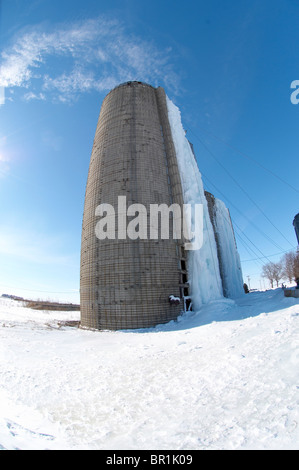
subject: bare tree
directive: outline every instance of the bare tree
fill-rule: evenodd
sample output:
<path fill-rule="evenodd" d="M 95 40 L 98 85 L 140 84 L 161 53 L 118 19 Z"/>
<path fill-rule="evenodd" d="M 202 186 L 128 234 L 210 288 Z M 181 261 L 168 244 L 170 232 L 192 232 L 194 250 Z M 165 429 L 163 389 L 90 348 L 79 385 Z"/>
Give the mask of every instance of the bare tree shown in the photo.
<path fill-rule="evenodd" d="M 283 266 L 283 277 L 286 279 L 290 282 L 299 278 L 299 251 L 295 252 L 292 252 L 286 253 L 283 257 L 281 261 Z"/>
<path fill-rule="evenodd" d="M 273 269 L 273 277 L 276 282 L 277 288 L 279 284 L 279 282 L 283 277 L 283 266 L 281 262 L 276 262 L 278 263 L 272 263 Z"/>
<path fill-rule="evenodd" d="M 283 267 L 283 277 L 288 280 L 289 284 L 293 281 L 294 277 L 294 267 L 296 254 L 293 252 L 289 252 L 284 255 L 282 259 Z"/>
<path fill-rule="evenodd" d="M 273 277 L 273 273 L 271 267 L 271 263 L 268 263 L 262 267 L 262 276 L 267 279 L 268 279 L 272 288 L 273 288 L 274 279 Z"/>
<path fill-rule="evenodd" d="M 272 288 L 274 287 L 274 282 L 275 280 L 277 286 L 278 288 L 279 281 L 282 279 L 283 271 L 282 263 L 278 262 L 276 263 L 270 262 L 268 263 L 262 267 L 262 276 L 269 280 Z"/>
<path fill-rule="evenodd" d="M 293 275 L 294 273 L 294 278 L 297 282 L 297 279 L 299 279 L 299 250 L 297 250 L 297 251 L 294 262 L 294 270 Z"/>

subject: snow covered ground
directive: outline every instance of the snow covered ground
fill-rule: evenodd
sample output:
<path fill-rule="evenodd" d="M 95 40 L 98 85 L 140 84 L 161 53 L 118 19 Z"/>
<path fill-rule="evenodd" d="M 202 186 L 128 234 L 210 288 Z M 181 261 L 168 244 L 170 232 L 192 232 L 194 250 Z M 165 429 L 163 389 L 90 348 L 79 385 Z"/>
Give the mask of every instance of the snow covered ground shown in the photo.
<path fill-rule="evenodd" d="M 151 329 L 133 331 L 97 332 L 59 325 L 59 321 L 79 319 L 79 312 L 36 311 L 23 307 L 21 303 L 0 298 L 0 449 L 132 449 L 136 450 L 247 449 L 299 449 L 299 299 L 285 298 L 281 289 L 271 291 L 250 293 L 235 301 L 225 300 L 213 301 L 195 313 L 190 312 L 177 321 Z"/>

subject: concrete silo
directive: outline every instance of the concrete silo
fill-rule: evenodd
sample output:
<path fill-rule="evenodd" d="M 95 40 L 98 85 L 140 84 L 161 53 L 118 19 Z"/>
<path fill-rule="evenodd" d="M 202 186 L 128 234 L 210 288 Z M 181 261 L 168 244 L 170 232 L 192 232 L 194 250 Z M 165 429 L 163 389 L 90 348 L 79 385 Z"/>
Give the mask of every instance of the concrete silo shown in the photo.
<path fill-rule="evenodd" d="M 183 297 L 188 295 L 187 271 L 186 262 L 182 239 L 174 239 L 172 232 L 172 220 L 169 221 L 170 233 L 169 239 L 131 238 L 125 236 L 119 224 L 126 216 L 128 222 L 133 219 L 125 213 L 127 208 L 133 204 L 142 204 L 147 210 L 148 229 L 150 225 L 150 204 L 166 204 L 169 208 L 173 203 L 183 206 L 183 200 L 180 176 L 167 113 L 166 96 L 162 88 L 155 88 L 142 82 L 127 82 L 110 91 L 103 101 L 97 126 L 91 157 L 86 190 L 82 230 L 80 287 L 81 327 L 100 329 L 121 329 L 149 327 L 176 319 L 182 310 Z M 95 232 L 100 217 L 95 213 L 99 204 L 108 204 L 118 210 L 120 195 L 126 202 L 126 206 L 123 210 L 123 214 L 115 214 L 115 238 L 98 239 Z"/>

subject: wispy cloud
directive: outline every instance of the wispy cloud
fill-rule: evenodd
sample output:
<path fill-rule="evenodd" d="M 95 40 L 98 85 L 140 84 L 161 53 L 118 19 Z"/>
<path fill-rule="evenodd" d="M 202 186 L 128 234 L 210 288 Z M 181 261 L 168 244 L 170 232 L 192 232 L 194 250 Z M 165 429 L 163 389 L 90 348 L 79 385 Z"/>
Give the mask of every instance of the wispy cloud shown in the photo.
<path fill-rule="evenodd" d="M 40 100 L 45 100 L 46 98 L 44 93 L 34 93 L 31 91 L 32 92 L 25 93 L 24 97 L 25 101 L 30 101 L 35 99 Z"/>
<path fill-rule="evenodd" d="M 128 33 L 123 25 L 117 20 L 99 17 L 72 24 L 61 24 L 54 31 L 48 32 L 40 26 L 34 28 L 21 34 L 9 48 L 3 51 L 0 79 L 0 86 L 7 87 L 21 87 L 26 90 L 25 99 L 44 99 L 50 96 L 63 101 L 69 101 L 75 98 L 80 94 L 95 90 L 101 91 L 110 89 L 123 81 L 132 80 L 138 80 L 147 81 L 153 85 L 166 84 L 176 93 L 180 80 L 171 61 L 171 49 L 160 50 L 154 43 Z"/>

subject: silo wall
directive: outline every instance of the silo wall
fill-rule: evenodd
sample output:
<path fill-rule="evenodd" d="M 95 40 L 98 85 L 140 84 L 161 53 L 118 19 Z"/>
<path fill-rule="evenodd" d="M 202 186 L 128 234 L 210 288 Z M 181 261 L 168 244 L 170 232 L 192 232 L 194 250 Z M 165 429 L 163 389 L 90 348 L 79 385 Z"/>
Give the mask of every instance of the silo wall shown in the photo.
<path fill-rule="evenodd" d="M 169 296 L 182 297 L 187 288 L 187 273 L 182 239 L 177 240 L 173 238 L 171 213 L 169 222 L 170 230 L 169 239 L 150 239 L 150 204 L 183 204 L 182 192 L 179 173 L 167 115 L 165 91 L 140 82 L 128 82 L 112 90 L 103 101 L 97 126 L 93 145 L 86 188 L 82 230 L 80 284 L 81 327 L 100 329 L 129 329 L 150 327 L 176 319 L 182 310 L 182 301 L 178 304 L 169 302 Z M 147 239 L 124 237 L 123 228 L 119 227 L 118 210 L 119 196 L 125 196 L 126 208 L 124 212 L 133 204 L 141 204 L 147 209 Z M 99 220 L 95 209 L 101 204 L 110 204 L 115 210 L 115 238 L 99 239 L 96 235 L 96 225 Z M 126 215 L 127 224 L 133 218 Z"/>

